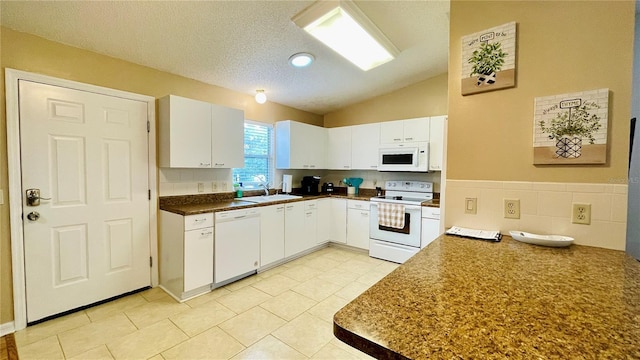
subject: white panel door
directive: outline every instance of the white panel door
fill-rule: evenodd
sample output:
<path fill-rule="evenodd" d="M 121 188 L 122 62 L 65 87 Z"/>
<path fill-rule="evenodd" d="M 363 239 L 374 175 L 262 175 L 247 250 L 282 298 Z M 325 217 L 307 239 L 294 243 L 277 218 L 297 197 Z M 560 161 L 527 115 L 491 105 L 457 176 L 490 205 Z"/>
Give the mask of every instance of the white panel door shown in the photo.
<path fill-rule="evenodd" d="M 147 105 L 143 102 L 20 80 L 19 84 L 21 149 L 27 318 L 30 322 L 109 298 L 150 285 L 149 248 L 149 218 L 147 144 Z M 39 206 L 28 206 L 26 199 L 26 189 L 39 188 L 41 198 Z"/>

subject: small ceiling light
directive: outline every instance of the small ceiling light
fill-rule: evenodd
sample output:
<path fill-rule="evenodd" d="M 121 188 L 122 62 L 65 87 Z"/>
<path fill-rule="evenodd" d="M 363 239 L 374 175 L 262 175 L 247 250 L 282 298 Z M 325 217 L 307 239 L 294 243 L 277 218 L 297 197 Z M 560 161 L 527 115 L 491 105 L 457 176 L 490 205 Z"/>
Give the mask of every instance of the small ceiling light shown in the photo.
<path fill-rule="evenodd" d="M 305 67 L 310 65 L 314 60 L 314 56 L 312 54 L 306 53 L 296 53 L 289 58 L 289 63 L 293 66 L 297 68 Z"/>
<path fill-rule="evenodd" d="M 340 1 L 317 1 L 292 18 L 293 22 L 320 41 L 363 70 L 366 71 L 394 59 L 399 54 L 399 50 L 391 42 L 352 1 Z"/>
<path fill-rule="evenodd" d="M 266 93 L 265 95 L 264 90 L 256 90 L 255 101 L 260 104 L 264 104 L 267 100 Z"/>

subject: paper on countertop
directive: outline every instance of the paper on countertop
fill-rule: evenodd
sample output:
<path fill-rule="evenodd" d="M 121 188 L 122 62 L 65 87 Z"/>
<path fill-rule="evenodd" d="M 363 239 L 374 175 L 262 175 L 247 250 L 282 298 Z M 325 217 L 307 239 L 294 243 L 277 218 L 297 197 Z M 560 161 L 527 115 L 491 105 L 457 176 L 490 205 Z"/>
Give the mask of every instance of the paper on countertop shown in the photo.
<path fill-rule="evenodd" d="M 451 235 L 464 237 L 483 240 L 487 240 L 497 242 L 501 241 L 502 234 L 498 231 L 493 231 L 474 229 L 453 226 L 444 233 Z"/>

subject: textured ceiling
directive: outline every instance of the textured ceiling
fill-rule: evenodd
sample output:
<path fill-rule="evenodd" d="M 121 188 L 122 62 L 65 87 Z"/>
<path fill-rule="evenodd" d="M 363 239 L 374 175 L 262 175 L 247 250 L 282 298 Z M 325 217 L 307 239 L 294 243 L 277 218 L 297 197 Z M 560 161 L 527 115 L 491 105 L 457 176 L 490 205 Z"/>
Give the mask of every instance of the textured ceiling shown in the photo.
<path fill-rule="evenodd" d="M 308 35 L 291 21 L 292 17 L 314 2 L 308 1 L 12 1 L 1 0 L 0 5 L 0 21 L 3 26 L 42 37 L 248 94 L 254 94 L 256 89 L 264 89 L 270 101 L 319 114 L 324 114 L 367 99 L 390 92 L 446 72 L 448 57 L 449 1 L 354 1 L 360 8 L 387 36 L 402 53 L 394 60 L 365 73 Z M 317 60 L 307 69 L 294 69 L 288 63 L 289 55 L 303 51 L 313 53 Z"/>

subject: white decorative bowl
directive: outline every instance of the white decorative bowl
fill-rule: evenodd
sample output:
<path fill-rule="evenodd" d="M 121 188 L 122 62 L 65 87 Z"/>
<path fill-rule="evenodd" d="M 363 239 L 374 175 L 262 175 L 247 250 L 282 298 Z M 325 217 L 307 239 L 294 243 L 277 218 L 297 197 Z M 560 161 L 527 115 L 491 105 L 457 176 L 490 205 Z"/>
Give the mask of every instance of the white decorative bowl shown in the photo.
<path fill-rule="evenodd" d="M 565 236 L 555 235 L 541 235 L 529 233 L 521 231 L 510 231 L 509 233 L 512 238 L 519 241 L 531 244 L 553 247 L 565 247 L 569 246 L 574 242 L 574 238 Z"/>

